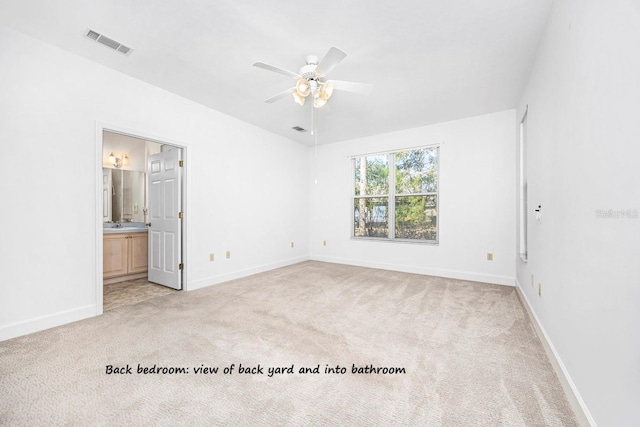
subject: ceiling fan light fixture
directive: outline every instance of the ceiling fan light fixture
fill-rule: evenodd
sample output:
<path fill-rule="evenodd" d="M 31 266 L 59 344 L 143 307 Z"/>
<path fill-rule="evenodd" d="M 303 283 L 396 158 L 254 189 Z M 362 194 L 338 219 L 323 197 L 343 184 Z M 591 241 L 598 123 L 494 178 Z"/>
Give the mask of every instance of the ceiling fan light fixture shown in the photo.
<path fill-rule="evenodd" d="M 331 97 L 334 89 L 332 84 L 330 83 L 327 83 L 323 84 L 320 90 L 320 97 L 326 101 L 327 100 Z"/>
<path fill-rule="evenodd" d="M 311 91 L 311 87 L 309 83 L 306 79 L 302 78 L 301 78 L 297 80 L 296 85 L 296 93 L 301 97 L 305 97 L 309 95 Z"/>
<path fill-rule="evenodd" d="M 303 106 L 305 101 L 305 96 L 300 95 L 297 91 L 294 91 L 292 95 L 293 95 L 294 101 L 301 106 Z"/>
<path fill-rule="evenodd" d="M 317 97 L 314 97 L 314 107 L 317 108 L 322 108 L 327 102 L 328 101 L 320 96 Z"/>
<path fill-rule="evenodd" d="M 372 84 L 334 80 L 327 81 L 326 76 L 332 69 L 346 57 L 346 53 L 335 47 L 331 47 L 325 56 L 320 61 L 317 56 L 311 55 L 307 56 L 306 65 L 301 67 L 298 73 L 290 71 L 261 62 L 257 62 L 253 64 L 254 66 L 282 74 L 293 78 L 296 82 L 294 87 L 281 92 L 265 100 L 265 102 L 270 103 L 285 97 L 291 93 L 295 101 L 299 106 L 304 106 L 305 99 L 311 95 L 315 109 L 325 106 L 335 90 L 364 94 L 369 94 L 372 88 Z"/>

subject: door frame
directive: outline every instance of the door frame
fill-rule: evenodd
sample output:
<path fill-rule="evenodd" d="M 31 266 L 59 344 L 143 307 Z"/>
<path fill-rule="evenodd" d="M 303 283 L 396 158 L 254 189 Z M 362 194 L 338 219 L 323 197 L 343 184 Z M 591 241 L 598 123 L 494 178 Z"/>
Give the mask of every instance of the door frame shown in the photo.
<path fill-rule="evenodd" d="M 188 226 L 188 216 L 189 208 L 188 204 L 189 178 L 189 151 L 186 145 L 180 142 L 174 141 L 169 138 L 156 136 L 143 131 L 132 129 L 117 125 L 96 121 L 95 172 L 96 202 L 95 207 L 95 236 L 96 244 L 95 248 L 96 284 L 96 316 L 101 315 L 103 310 L 103 205 L 102 171 L 103 167 L 103 132 L 106 131 L 175 147 L 181 149 L 185 165 L 182 169 L 182 210 L 185 214 L 182 224 L 182 236 L 181 240 L 182 252 L 182 261 L 185 267 L 182 271 L 182 291 L 188 291 L 188 248 L 187 244 Z"/>

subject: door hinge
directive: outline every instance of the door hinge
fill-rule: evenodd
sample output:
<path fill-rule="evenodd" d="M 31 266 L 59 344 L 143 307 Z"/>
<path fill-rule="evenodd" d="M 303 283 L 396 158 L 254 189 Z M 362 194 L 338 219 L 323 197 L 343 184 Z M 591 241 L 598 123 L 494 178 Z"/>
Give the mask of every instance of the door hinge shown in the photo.
<path fill-rule="evenodd" d="M 184 268 L 184 264 L 182 263 L 180 263 L 178 267 L 180 269 L 178 270 L 183 270 Z"/>
<path fill-rule="evenodd" d="M 179 212 L 178 217 L 180 218 L 178 219 L 183 219 L 184 217 L 184 212 Z"/>
<path fill-rule="evenodd" d="M 179 160 L 178 165 L 179 163 L 179 167 L 184 167 L 184 160 Z"/>

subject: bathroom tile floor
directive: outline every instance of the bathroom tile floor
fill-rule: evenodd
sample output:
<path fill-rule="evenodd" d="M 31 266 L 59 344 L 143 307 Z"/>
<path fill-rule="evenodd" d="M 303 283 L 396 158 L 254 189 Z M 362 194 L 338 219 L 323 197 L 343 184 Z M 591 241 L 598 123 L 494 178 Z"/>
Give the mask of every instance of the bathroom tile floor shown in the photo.
<path fill-rule="evenodd" d="M 170 294 L 177 292 L 177 290 L 150 282 L 145 278 L 110 284 L 103 286 L 103 311 L 108 311 L 119 307 L 131 305 L 150 299 Z"/>

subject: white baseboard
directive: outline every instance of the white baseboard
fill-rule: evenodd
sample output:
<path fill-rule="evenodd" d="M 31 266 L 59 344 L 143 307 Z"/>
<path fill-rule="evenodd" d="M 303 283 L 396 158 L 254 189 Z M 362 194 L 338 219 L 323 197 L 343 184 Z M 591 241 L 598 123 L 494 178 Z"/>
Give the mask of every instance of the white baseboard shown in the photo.
<path fill-rule="evenodd" d="M 225 282 L 249 276 L 282 267 L 288 266 L 309 260 L 309 256 L 302 256 L 272 263 L 260 265 L 255 267 L 215 276 L 213 276 L 195 281 L 187 284 L 187 290 L 190 291 Z"/>
<path fill-rule="evenodd" d="M 576 416 L 576 418 L 580 426 L 589 427 L 597 427 L 596 423 L 589 411 L 586 405 L 553 344 L 539 320 L 531 305 L 529 300 L 523 290 L 521 285 L 516 278 L 516 290 L 528 314 L 533 321 L 532 323 L 541 342 L 553 367 L 570 404 Z"/>
<path fill-rule="evenodd" d="M 96 308 L 95 303 L 81 307 L 63 311 L 48 315 L 22 321 L 0 327 L 0 341 L 2 341 L 31 333 L 40 331 L 65 324 L 96 316 Z"/>
<path fill-rule="evenodd" d="M 486 283 L 509 286 L 515 286 L 515 279 L 512 277 L 492 275 L 485 274 L 442 269 L 426 268 L 422 267 L 397 264 L 383 263 L 371 261 L 343 258 L 331 257 L 311 254 L 310 259 L 313 260 L 341 264 L 345 264 L 364 267 L 389 270 L 448 278 Z"/>

